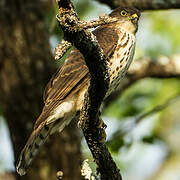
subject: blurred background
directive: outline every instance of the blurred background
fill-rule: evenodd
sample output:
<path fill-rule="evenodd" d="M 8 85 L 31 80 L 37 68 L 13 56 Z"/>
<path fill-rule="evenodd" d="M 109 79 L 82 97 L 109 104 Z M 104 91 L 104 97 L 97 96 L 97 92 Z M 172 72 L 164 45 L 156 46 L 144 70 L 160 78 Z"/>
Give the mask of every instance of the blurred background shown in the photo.
<path fill-rule="evenodd" d="M 121 93 L 104 105 L 102 117 L 107 127 L 106 131 L 107 135 L 107 143 L 111 153 L 121 172 L 125 180 L 180 180 L 180 100 L 180 80 L 177 75 L 169 78 L 159 77 L 151 77 L 141 78 L 130 86 L 124 89 Z M 180 10 L 164 10 L 162 11 L 146 11 L 142 13 L 139 24 L 139 29 L 137 35 L 137 41 L 135 57 L 136 62 L 149 57 L 154 61 L 160 59 L 165 65 L 168 58 L 173 58 L 180 62 L 180 23 L 179 19 L 180 15 Z M 0 173 L 15 171 L 14 160 L 15 162 L 13 147 L 6 117 L 3 115 L 4 109 L 0 105 Z M 52 54 L 55 48 L 62 38 L 63 34 L 59 28 L 55 18 L 58 10 L 55 2 L 48 2 L 52 5 L 45 7 L 42 18 L 45 25 L 45 30 L 49 35 L 49 41 Z M 98 15 L 111 12 L 110 7 L 97 1 L 87 0 L 73 0 L 74 4 L 79 16 L 85 20 L 97 19 Z M 81 132 L 77 131 L 80 133 L 81 145 L 81 160 L 88 159 L 91 167 L 95 174 L 95 166 L 92 157 Z M 56 64 L 58 68 L 63 61 L 63 59 L 56 62 L 51 59 L 51 62 Z M 42 157 L 46 158 L 47 154 Z M 30 124 L 30 132 L 32 128 Z"/>

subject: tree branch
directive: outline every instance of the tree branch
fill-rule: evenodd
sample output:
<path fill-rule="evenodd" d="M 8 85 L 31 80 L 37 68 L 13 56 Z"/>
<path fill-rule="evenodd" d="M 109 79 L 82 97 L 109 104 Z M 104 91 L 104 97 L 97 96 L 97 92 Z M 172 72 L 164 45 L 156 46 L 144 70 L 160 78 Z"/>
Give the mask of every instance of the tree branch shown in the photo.
<path fill-rule="evenodd" d="M 118 19 L 114 17 L 110 17 L 106 14 L 102 14 L 104 15 L 100 15 L 99 17 L 100 18 L 96 20 L 86 21 L 77 20 L 77 23 L 76 23 L 72 25 L 73 24 L 67 24 L 64 20 L 66 19 L 61 19 L 58 15 L 56 16 L 57 20 L 61 23 L 59 24 L 63 24 L 66 23 L 65 27 L 66 25 L 66 29 L 67 27 L 70 31 L 73 27 L 74 31 L 76 30 L 76 31 L 78 30 L 79 31 L 84 29 L 95 28 L 101 25 L 104 25 L 109 23 L 116 22 Z"/>
<path fill-rule="evenodd" d="M 165 78 L 180 77 L 180 54 L 175 55 L 170 57 L 165 56 L 161 56 L 155 59 L 148 57 L 146 57 L 134 62 L 130 68 L 128 72 L 128 76 L 137 80 L 141 78 L 148 77 Z"/>
<path fill-rule="evenodd" d="M 60 44 L 56 45 L 58 46 L 56 47 L 54 52 L 55 56 L 55 60 L 57 60 L 63 57 L 64 55 L 67 51 L 68 50 L 72 47 L 72 44 L 70 42 L 63 40 L 62 40 Z"/>
<path fill-rule="evenodd" d="M 169 9 L 179 9 L 180 7 L 180 1 L 178 0 L 97 0 L 100 2 L 104 3 L 108 5 L 113 9 L 116 8 L 120 6 L 121 7 L 125 6 L 129 7 L 130 6 L 135 7 L 141 10 L 152 10 Z"/>
<path fill-rule="evenodd" d="M 172 98 L 172 97 L 167 100 L 166 101 L 165 103 L 158 105 L 150 110 L 144 113 L 137 115 L 134 120 L 135 122 L 135 124 L 137 124 L 141 122 L 142 120 L 151 115 L 159 112 L 163 110 L 169 106 L 174 103 L 178 100 L 180 99 L 180 95 L 179 94 L 177 95 L 176 96 Z"/>
<path fill-rule="evenodd" d="M 59 12 L 60 18 L 59 22 L 61 27 L 64 32 L 64 38 L 77 48 L 83 54 L 91 76 L 90 85 L 88 91 L 85 96 L 84 106 L 81 112 L 80 117 L 80 122 L 82 126 L 83 132 L 89 147 L 91 151 L 95 161 L 97 163 L 98 169 L 101 174 L 101 179 L 115 179 L 122 180 L 119 170 L 113 160 L 105 144 L 101 142 L 99 137 L 100 133 L 100 128 L 98 127 L 99 121 L 99 108 L 108 88 L 109 82 L 109 78 L 106 63 L 107 62 L 102 50 L 99 46 L 95 36 L 88 30 L 81 28 L 82 24 L 79 24 L 79 19 L 70 0 L 58 0 Z"/>
<path fill-rule="evenodd" d="M 56 17 L 60 24 L 64 25 L 65 24 L 66 24 L 66 28 L 68 28 L 70 31 L 73 27 L 74 31 L 79 31 L 85 29 L 92 28 L 96 28 L 98 26 L 110 23 L 117 21 L 117 18 L 114 18 L 110 17 L 106 14 L 99 16 L 99 19 L 90 21 L 81 21 L 77 19 L 77 21 L 72 27 L 72 24 L 68 25 L 65 21 L 65 19 L 61 18 L 57 15 Z M 65 40 L 62 40 L 60 44 L 55 48 L 55 53 L 54 51 L 55 56 L 55 60 L 62 58 L 67 51 L 69 49 L 73 46 L 72 45 L 69 41 Z"/>

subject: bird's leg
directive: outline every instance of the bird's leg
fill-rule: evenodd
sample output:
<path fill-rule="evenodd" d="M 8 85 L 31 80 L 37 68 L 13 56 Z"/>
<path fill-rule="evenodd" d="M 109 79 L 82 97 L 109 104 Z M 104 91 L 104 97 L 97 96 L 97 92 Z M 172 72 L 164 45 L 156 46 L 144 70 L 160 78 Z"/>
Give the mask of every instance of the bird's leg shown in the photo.
<path fill-rule="evenodd" d="M 101 143 L 104 143 L 106 139 L 106 134 L 105 130 L 107 126 L 103 121 L 101 117 L 100 116 L 99 114 L 97 129 L 98 127 L 99 131 L 99 135 L 98 138 Z"/>

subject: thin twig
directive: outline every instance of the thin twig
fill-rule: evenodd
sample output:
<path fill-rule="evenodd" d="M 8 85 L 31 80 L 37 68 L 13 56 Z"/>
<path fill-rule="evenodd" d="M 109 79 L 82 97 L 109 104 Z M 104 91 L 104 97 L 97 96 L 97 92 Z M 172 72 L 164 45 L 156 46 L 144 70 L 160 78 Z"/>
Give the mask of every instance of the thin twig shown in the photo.
<path fill-rule="evenodd" d="M 77 31 L 80 31 L 84 29 L 95 28 L 101 25 L 103 25 L 115 22 L 119 19 L 110 17 L 106 14 L 99 16 L 99 19 L 88 21 L 84 21 L 78 20 L 77 24 L 70 25 L 68 23 L 67 25 L 65 21 L 65 20 L 57 15 L 56 18 L 60 24 L 66 24 L 66 27 L 67 28 L 71 29 L 72 28 Z"/>
<path fill-rule="evenodd" d="M 152 115 L 153 114 L 157 113 L 163 110 L 175 102 L 180 98 L 180 94 L 172 98 L 170 98 L 164 103 L 160 105 L 158 105 L 154 108 L 146 112 L 139 115 L 135 118 L 135 123 L 137 124 L 139 123 L 145 118 Z"/>
<path fill-rule="evenodd" d="M 72 47 L 72 44 L 69 42 L 65 40 L 62 40 L 60 44 L 59 43 L 57 47 L 56 47 L 54 52 L 55 56 L 55 60 L 57 60 L 63 57 L 66 52 Z"/>
<path fill-rule="evenodd" d="M 115 22 L 119 19 L 110 17 L 106 14 L 105 14 L 98 17 L 100 18 L 96 20 L 86 21 L 79 21 L 79 28 L 81 29 L 96 28 L 98 26 L 107 24 Z"/>

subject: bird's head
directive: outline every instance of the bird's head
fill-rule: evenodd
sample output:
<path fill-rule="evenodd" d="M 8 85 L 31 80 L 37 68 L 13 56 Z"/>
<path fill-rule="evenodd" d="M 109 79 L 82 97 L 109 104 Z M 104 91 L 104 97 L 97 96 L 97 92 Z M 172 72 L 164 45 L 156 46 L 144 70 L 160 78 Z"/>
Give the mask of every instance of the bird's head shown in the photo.
<path fill-rule="evenodd" d="M 138 22 L 140 15 L 140 11 L 137 9 L 133 7 L 120 7 L 112 11 L 110 15 L 108 16 L 113 17 L 114 17 L 118 18 L 117 25 L 121 28 L 123 28 L 132 33 L 136 33 L 137 31 L 138 26 Z"/>

